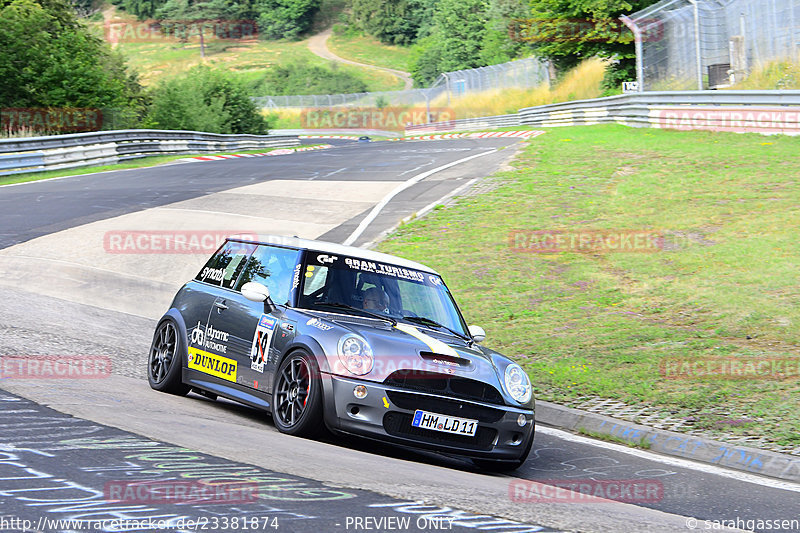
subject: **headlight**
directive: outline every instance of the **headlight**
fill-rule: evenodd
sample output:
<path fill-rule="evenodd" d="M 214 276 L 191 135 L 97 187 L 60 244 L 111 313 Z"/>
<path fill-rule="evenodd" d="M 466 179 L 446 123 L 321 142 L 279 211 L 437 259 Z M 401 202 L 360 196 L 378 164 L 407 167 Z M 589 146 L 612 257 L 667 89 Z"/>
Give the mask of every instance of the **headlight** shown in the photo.
<path fill-rule="evenodd" d="M 530 400 L 532 391 L 531 383 L 527 375 L 521 367 L 515 363 L 511 363 L 506 367 L 505 374 L 505 385 L 506 389 L 513 399 L 522 404 L 526 403 Z"/>
<path fill-rule="evenodd" d="M 339 339 L 338 346 L 338 355 L 340 360 L 348 371 L 353 374 L 360 376 L 369 373 L 373 367 L 373 353 L 368 343 L 362 338 L 353 334 L 346 334 Z"/>

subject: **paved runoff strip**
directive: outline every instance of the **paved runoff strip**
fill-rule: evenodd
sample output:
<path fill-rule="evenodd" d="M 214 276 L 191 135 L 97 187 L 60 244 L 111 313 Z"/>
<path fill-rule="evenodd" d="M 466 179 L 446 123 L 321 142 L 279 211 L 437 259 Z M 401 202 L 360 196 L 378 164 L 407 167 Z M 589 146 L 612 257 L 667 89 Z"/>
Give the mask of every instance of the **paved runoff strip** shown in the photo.
<path fill-rule="evenodd" d="M 397 186 L 398 181 L 308 180 L 280 180 L 269 180 L 85 224 L 40 237 L 0 250 L 0 286 L 23 287 L 28 291 L 61 299 L 149 318 L 157 318 L 167 309 L 176 289 L 197 273 L 213 250 L 202 253 L 182 253 L 177 250 L 178 238 L 196 236 L 200 238 L 239 234 L 253 236 L 268 234 L 296 235 L 303 238 L 314 239 L 371 208 Z"/>
<path fill-rule="evenodd" d="M 370 212 L 366 217 L 346 240 L 341 244 L 348 245 L 352 245 L 357 239 L 375 219 L 383 209 L 396 195 L 424 179 L 436 173 L 447 169 L 464 162 L 496 152 L 496 149 L 493 149 L 463 158 L 435 168 L 419 174 L 400 184 L 386 195 Z"/>

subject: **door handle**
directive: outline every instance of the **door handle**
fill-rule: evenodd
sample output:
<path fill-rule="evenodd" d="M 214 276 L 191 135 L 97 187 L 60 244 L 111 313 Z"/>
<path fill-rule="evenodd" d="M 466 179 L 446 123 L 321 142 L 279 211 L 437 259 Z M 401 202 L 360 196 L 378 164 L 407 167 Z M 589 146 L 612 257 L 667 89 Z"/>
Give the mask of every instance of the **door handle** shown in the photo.
<path fill-rule="evenodd" d="M 217 301 L 217 302 L 214 303 L 215 307 L 216 307 L 221 310 L 225 310 L 229 308 L 228 307 L 225 303 Z"/>

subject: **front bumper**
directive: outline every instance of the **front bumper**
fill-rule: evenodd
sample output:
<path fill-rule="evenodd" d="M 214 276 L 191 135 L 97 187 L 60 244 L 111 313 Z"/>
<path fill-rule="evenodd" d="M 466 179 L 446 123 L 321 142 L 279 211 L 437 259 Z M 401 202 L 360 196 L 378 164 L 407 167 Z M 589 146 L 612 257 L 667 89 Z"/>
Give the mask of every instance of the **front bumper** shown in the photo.
<path fill-rule="evenodd" d="M 534 414 L 532 410 L 482 403 L 390 387 L 383 384 L 330 375 L 330 396 L 325 398 L 326 407 L 327 424 L 331 429 L 404 445 L 473 457 L 503 460 L 517 460 L 529 450 L 528 445 L 534 434 Z M 411 426 L 413 416 L 416 409 L 457 417 L 478 420 L 478 428 L 475 436 L 457 435 Z M 358 384 L 367 388 L 367 396 L 361 400 L 354 397 L 353 390 Z M 520 427 L 517 421 L 520 414 L 524 414 L 527 421 L 524 427 Z"/>

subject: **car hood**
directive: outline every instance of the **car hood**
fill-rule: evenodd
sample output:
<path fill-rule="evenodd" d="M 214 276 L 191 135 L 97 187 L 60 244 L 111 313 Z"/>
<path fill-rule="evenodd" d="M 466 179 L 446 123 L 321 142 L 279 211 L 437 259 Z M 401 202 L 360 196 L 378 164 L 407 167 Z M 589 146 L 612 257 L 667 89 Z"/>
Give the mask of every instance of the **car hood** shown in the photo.
<path fill-rule="evenodd" d="M 323 347 L 328 355 L 331 369 L 336 373 L 349 375 L 338 361 L 338 339 L 348 332 L 358 335 L 368 342 L 373 351 L 374 363 L 372 371 L 360 379 L 382 382 L 397 370 L 411 370 L 460 376 L 493 384 L 502 390 L 499 377 L 511 361 L 503 355 L 475 344 L 470 346 L 463 340 L 454 336 L 402 321 L 393 326 L 388 322 L 365 317 L 303 311 L 329 324 L 338 326 L 334 346 L 329 336 L 329 345 Z"/>

